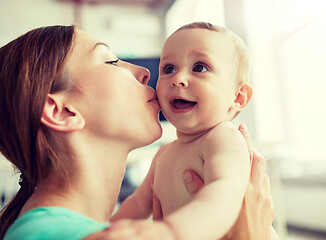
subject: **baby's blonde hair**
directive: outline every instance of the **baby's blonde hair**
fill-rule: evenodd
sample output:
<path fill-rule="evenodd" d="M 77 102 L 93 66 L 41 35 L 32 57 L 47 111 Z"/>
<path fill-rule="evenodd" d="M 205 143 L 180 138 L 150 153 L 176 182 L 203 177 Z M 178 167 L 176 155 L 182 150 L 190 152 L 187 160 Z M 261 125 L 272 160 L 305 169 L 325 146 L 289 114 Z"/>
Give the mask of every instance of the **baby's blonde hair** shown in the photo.
<path fill-rule="evenodd" d="M 212 31 L 213 31 L 224 34 L 227 37 L 234 43 L 235 57 L 235 61 L 237 65 L 237 69 L 236 80 L 239 83 L 243 82 L 244 83 L 248 83 L 250 80 L 250 66 L 249 53 L 248 49 L 242 40 L 236 34 L 229 30 L 223 27 L 211 24 L 212 23 L 204 22 L 192 22 L 194 23 L 187 24 L 181 27 L 174 32 L 176 32 L 185 29 L 193 29 L 197 28 L 202 29 L 206 29 Z"/>

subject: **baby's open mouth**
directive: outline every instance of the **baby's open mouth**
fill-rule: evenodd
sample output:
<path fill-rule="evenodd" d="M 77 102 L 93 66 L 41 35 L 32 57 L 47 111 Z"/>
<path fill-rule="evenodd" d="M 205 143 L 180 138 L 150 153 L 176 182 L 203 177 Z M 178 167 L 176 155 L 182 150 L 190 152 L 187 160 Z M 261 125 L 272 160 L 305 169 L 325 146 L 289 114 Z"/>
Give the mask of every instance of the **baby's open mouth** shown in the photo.
<path fill-rule="evenodd" d="M 175 99 L 170 102 L 173 108 L 178 109 L 185 109 L 190 108 L 197 104 L 197 102 L 189 101 L 182 99 Z"/>

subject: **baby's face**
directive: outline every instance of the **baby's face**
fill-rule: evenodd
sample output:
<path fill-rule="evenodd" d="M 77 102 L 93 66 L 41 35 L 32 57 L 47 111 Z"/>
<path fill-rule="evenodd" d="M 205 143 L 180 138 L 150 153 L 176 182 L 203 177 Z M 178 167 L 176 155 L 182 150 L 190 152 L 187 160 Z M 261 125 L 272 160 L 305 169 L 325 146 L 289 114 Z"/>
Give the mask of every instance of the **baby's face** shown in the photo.
<path fill-rule="evenodd" d="M 176 32 L 168 38 L 163 48 L 161 58 L 159 69 L 159 77 L 157 85 L 157 95 L 164 115 L 177 129 L 186 133 L 197 133 L 214 126 L 223 121 L 230 120 L 232 117 L 229 110 L 236 97 L 236 67 L 234 45 L 232 41 L 227 37 L 224 34 L 204 29 L 185 29 Z"/>

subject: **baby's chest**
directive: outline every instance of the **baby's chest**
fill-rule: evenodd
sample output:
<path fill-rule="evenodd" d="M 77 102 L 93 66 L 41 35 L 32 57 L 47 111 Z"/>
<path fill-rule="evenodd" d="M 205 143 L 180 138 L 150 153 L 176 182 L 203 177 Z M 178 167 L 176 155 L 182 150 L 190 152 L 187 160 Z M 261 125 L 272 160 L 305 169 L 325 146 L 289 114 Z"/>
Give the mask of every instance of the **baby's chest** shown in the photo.
<path fill-rule="evenodd" d="M 189 148 L 171 148 L 167 151 L 162 154 L 157 160 L 156 165 L 154 176 L 154 190 L 161 202 L 162 208 L 164 215 L 169 213 L 180 207 L 186 203 L 191 200 L 192 197 L 188 191 L 184 182 L 182 175 L 185 170 L 190 169 L 196 171 L 204 179 L 204 164 L 202 158 L 201 160 L 199 149 L 194 146 Z"/>
<path fill-rule="evenodd" d="M 159 175 L 164 174 L 176 174 L 179 176 L 183 171 L 187 169 L 191 169 L 197 171 L 203 178 L 203 169 L 204 163 L 197 148 L 189 149 L 174 149 L 170 151 L 167 151 L 161 155 L 157 162 L 156 169 L 155 173 Z"/>

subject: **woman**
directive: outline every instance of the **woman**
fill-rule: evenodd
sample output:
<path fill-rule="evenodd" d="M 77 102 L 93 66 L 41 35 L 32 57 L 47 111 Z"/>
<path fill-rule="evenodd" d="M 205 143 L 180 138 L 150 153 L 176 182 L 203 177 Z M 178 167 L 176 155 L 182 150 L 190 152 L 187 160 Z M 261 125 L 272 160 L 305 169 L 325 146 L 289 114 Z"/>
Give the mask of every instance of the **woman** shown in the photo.
<path fill-rule="evenodd" d="M 91 36 L 70 26 L 53 26 L 33 30 L 18 38 L 0 49 L 0 117 L 0 149 L 4 156 L 12 162 L 21 173 L 21 188 L 15 197 L 1 213 L 1 225 L 0 239 L 6 234 L 4 239 L 80 239 L 90 234 L 107 228 L 108 220 L 114 209 L 126 166 L 127 155 L 132 150 L 152 143 L 161 136 L 161 128 L 157 119 L 159 107 L 154 90 L 146 85 L 149 79 L 149 73 L 147 69 L 121 61 L 115 56 L 106 44 Z M 163 224 L 163 232 L 171 236 L 171 230 Z M 264 211 L 272 208 L 264 203 Z M 246 231 L 251 231 L 247 226 Z M 262 226 L 258 224 L 253 227 Z"/>

